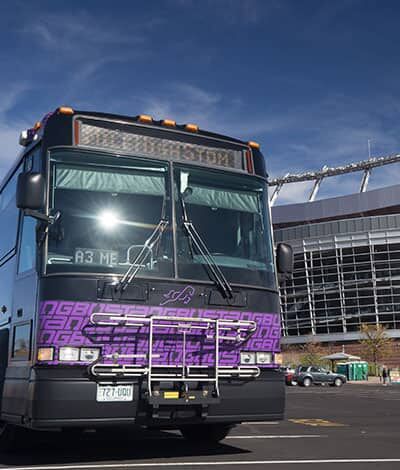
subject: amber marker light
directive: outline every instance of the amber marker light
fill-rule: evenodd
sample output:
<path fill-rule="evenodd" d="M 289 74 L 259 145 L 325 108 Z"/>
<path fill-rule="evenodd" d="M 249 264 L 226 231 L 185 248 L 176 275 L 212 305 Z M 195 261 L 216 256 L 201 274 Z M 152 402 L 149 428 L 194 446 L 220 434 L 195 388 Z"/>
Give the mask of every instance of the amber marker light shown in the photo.
<path fill-rule="evenodd" d="M 74 114 L 74 110 L 70 107 L 59 107 L 58 109 L 58 113 L 61 114 L 68 115 L 72 115 Z"/>
<path fill-rule="evenodd" d="M 151 116 L 147 115 L 139 115 L 138 120 L 139 122 L 146 123 L 151 123 L 153 122 L 153 118 Z"/>
<path fill-rule="evenodd" d="M 41 127 L 41 122 L 39 121 L 35 123 L 33 127 L 33 128 L 35 131 L 40 129 Z"/>
<path fill-rule="evenodd" d="M 161 124 L 164 126 L 171 127 L 175 127 L 176 125 L 176 121 L 169 119 L 165 119 L 163 120 L 162 120 Z"/>
<path fill-rule="evenodd" d="M 37 357 L 38 361 L 52 361 L 54 357 L 54 349 L 51 347 L 47 348 L 39 348 L 38 350 Z"/>
<path fill-rule="evenodd" d="M 248 146 L 255 149 L 259 149 L 260 148 L 260 144 L 256 142 L 252 141 L 249 141 L 248 144 Z"/>
<path fill-rule="evenodd" d="M 250 173 L 254 173 L 254 169 L 252 152 L 249 150 L 247 150 L 246 153 L 247 171 Z"/>
<path fill-rule="evenodd" d="M 185 129 L 188 131 L 193 132 L 198 132 L 199 130 L 199 126 L 195 124 L 194 124 L 189 123 L 185 125 Z"/>

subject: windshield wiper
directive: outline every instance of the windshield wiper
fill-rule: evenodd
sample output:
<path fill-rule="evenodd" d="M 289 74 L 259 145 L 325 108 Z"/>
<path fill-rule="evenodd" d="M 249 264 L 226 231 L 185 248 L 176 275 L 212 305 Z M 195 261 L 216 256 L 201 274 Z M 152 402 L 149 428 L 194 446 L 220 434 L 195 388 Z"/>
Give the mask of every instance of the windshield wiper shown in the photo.
<path fill-rule="evenodd" d="M 30 215 L 38 220 L 40 220 L 42 229 L 43 229 L 41 237 L 37 241 L 38 246 L 41 247 L 45 241 L 46 238 L 49 234 L 49 229 L 52 225 L 54 228 L 59 221 L 61 217 L 61 212 L 57 210 L 54 215 L 47 216 L 36 211 L 31 211 L 25 210 L 25 215 Z M 34 216 L 29 212 L 35 212 Z"/>
<path fill-rule="evenodd" d="M 132 282 L 152 251 L 153 247 L 160 241 L 161 237 L 169 222 L 162 218 L 157 225 L 153 232 L 150 236 L 145 242 L 142 248 L 126 272 L 115 287 L 115 290 L 123 292 L 130 283 Z"/>
<path fill-rule="evenodd" d="M 233 298 L 233 292 L 232 288 L 210 252 L 206 244 L 196 229 L 193 223 L 188 216 L 186 206 L 184 199 L 186 190 L 184 192 L 180 192 L 180 199 L 183 216 L 183 225 L 190 239 L 206 263 L 213 276 L 215 281 L 222 291 L 226 298 Z"/>

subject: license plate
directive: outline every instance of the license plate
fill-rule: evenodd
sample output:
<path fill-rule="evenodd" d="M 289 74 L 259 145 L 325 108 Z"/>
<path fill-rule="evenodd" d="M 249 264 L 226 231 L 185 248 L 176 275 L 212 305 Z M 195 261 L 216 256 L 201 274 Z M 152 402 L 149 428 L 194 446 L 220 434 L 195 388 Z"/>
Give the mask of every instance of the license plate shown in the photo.
<path fill-rule="evenodd" d="M 97 402 L 122 402 L 133 401 L 133 385 L 131 384 L 129 385 L 109 385 L 111 386 L 99 385 L 97 387 Z"/>
<path fill-rule="evenodd" d="M 80 248 L 76 248 L 75 253 L 74 260 L 75 264 L 92 265 L 104 265 L 112 267 L 118 265 L 118 252 L 113 250 Z"/>

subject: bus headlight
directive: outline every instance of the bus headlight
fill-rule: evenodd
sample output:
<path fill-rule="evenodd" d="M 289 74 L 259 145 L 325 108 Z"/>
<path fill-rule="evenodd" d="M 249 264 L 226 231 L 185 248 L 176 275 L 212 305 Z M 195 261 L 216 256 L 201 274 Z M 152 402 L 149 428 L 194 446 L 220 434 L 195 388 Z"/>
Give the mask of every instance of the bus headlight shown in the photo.
<path fill-rule="evenodd" d="M 257 352 L 256 355 L 256 360 L 257 364 L 267 364 L 272 363 L 272 353 L 270 352 Z"/>
<path fill-rule="evenodd" d="M 80 354 L 79 348 L 71 347 L 61 347 L 59 351 L 59 360 L 62 361 L 70 362 L 79 361 L 79 352 Z"/>
<path fill-rule="evenodd" d="M 252 352 L 245 352 L 243 350 L 240 354 L 240 363 L 243 364 L 255 364 L 256 362 L 256 353 Z"/>
<path fill-rule="evenodd" d="M 81 348 L 80 353 L 80 361 L 85 362 L 92 362 L 98 359 L 100 354 L 100 349 L 98 348 Z"/>

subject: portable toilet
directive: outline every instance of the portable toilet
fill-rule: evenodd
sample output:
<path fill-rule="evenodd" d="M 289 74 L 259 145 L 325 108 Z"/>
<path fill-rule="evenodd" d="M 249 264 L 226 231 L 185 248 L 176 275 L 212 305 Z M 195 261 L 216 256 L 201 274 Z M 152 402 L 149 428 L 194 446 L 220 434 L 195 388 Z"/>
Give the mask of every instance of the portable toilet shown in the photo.
<path fill-rule="evenodd" d="M 368 363 L 366 362 L 360 362 L 361 374 L 362 378 L 359 380 L 368 380 L 368 369 L 369 371 Z"/>
<path fill-rule="evenodd" d="M 361 362 L 355 362 L 337 363 L 337 372 L 346 376 L 348 380 L 353 381 L 359 381 L 368 379 L 368 363 L 360 361 Z"/>
<path fill-rule="evenodd" d="M 336 372 L 339 374 L 345 375 L 349 381 L 349 368 L 347 363 L 337 363 L 336 366 Z"/>

